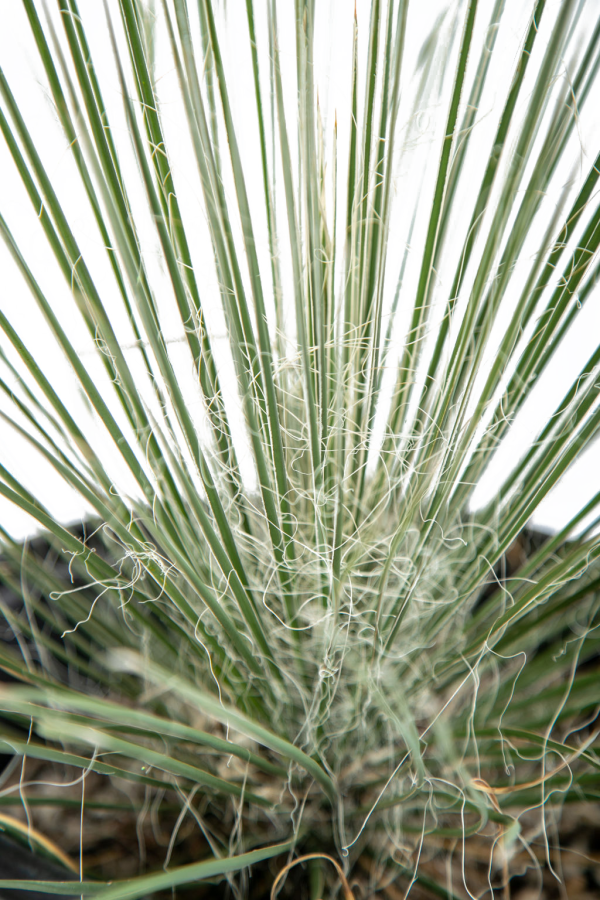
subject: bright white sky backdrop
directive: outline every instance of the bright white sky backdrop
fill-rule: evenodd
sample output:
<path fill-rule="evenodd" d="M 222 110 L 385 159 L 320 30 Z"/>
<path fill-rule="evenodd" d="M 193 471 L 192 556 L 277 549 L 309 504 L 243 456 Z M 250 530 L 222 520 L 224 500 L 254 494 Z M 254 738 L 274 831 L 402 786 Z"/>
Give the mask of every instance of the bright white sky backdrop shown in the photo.
<path fill-rule="evenodd" d="M 418 215 L 410 244 L 417 247 L 423 235 L 439 144 L 435 141 L 446 120 L 448 85 L 435 97 L 436 69 L 431 68 L 431 100 L 415 111 L 412 106 L 419 78 L 418 55 L 428 35 L 435 34 L 435 59 L 456 51 L 456 40 L 451 41 L 455 9 L 465 10 L 461 1 L 412 0 L 404 69 L 411 77 L 406 80 L 399 121 L 408 139 L 396 180 L 396 199 L 390 240 L 391 268 L 387 303 L 391 304 L 399 262 L 409 239 L 408 211 L 421 196 L 424 215 Z M 1 0 L 0 62 L 39 148 L 90 267 L 109 298 L 112 287 L 105 254 L 49 96 L 20 0 Z M 226 346 L 208 232 L 202 210 L 201 193 L 178 94 L 177 80 L 165 40 L 158 39 L 156 50 L 160 105 L 183 217 L 193 238 L 192 253 L 201 278 L 205 308 L 221 362 L 230 411 L 237 405 L 233 372 Z M 501 475 L 522 454 L 596 345 L 600 324 L 600 292 L 594 293 L 578 317 L 561 354 L 557 356 L 513 428 L 477 492 L 476 501 L 482 504 Z M 79 352 L 87 357 L 102 378 L 96 347 L 84 327 L 69 312 L 69 295 L 3 142 L 0 137 L 0 208 Z M 327 154 L 331 161 L 332 125 L 336 113 L 338 124 L 339 169 L 345 181 L 352 29 L 351 0 L 318 0 L 317 80 Z M 111 52 L 103 4 L 97 0 L 79 0 L 121 160 L 154 284 L 169 288 L 129 142 L 118 79 Z M 89 421 L 88 408 L 4 246 L 0 245 L 0 305 L 28 344 L 79 421 Z M 497 40 L 476 126 L 484 142 L 497 123 L 492 112 L 502 103 L 533 5 L 527 0 L 507 0 L 504 26 L 495 34 L 487 30 L 493 0 L 481 0 L 474 43 Z M 3 425 L 0 460 L 65 523 L 77 520 L 87 513 L 83 502 L 18 438 Z M 232 98 L 245 164 L 256 165 L 251 156 L 258 148 L 251 78 L 242 75 L 249 63 L 243 0 L 228 0 L 229 41 L 225 63 L 236 85 Z M 558 530 L 600 487 L 600 450 L 591 447 L 538 509 L 532 525 L 547 530 Z M 564 188 L 574 183 L 572 175 L 587 171 L 599 147 L 598 114 L 581 117 L 577 151 L 557 173 L 549 203 L 557 204 Z M 284 85 L 293 81 L 293 1 L 278 4 Z M 0 522 L 15 538 L 30 534 L 35 523 L 6 501 L 0 500 Z M 370 0 L 357 3 L 360 43 L 359 67 L 364 67 Z M 107 442 L 107 466 L 116 483 L 128 490 L 127 476 Z M 487 155 L 477 155 L 478 140 L 466 168 L 480 178 Z M 598 0 L 584 0 L 581 20 L 594 21 L 600 11 Z M 409 254 L 403 290 L 417 284 L 418 268 Z M 257 179 L 249 179 L 252 206 L 260 210 L 262 189 Z M 181 324 L 164 320 L 169 340 L 181 340 Z M 186 394 L 202 420 L 200 397 L 190 382 Z M 549 0 L 544 24 L 551 24 L 561 0 Z M 268 266 L 267 237 L 263 228 L 260 265 Z M 405 322 L 401 311 L 395 335 L 399 343 Z M 189 375 L 186 355 L 182 345 L 182 379 Z M 259 20 L 259 46 L 263 54 L 267 43 Z M 283 272 L 289 271 L 286 247 L 282 247 Z M 52 19 L 60 30 L 55 4 L 49 3 Z M 118 25 L 117 3 L 112 0 L 108 4 Z M 243 475 L 251 481 L 254 472 L 248 467 Z M 295 110 L 292 90 L 287 109 Z M 532 235 L 532 251 L 539 235 Z M 97 441 L 105 440 L 98 428 Z"/>

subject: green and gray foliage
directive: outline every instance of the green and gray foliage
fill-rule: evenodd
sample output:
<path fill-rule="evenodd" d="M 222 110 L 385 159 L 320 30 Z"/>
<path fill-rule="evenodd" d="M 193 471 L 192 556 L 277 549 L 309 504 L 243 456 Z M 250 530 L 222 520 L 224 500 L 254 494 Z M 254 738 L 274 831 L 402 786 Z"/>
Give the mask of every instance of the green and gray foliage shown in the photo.
<path fill-rule="evenodd" d="M 3 465 L 0 494 L 39 522 L 54 550 L 53 563 L 2 533 L 2 580 L 23 597 L 23 607 L 1 609 L 19 641 L 0 650 L 0 664 L 15 680 L 0 691 L 3 750 L 139 783 L 190 810 L 200 798 L 232 828 L 226 840 L 205 829 L 212 857 L 124 882 L 71 884 L 72 893 L 118 899 L 225 875 L 236 892 L 248 885 L 236 872 L 269 857 L 326 850 L 350 873 L 361 856 L 386 878 L 401 874 L 448 895 L 419 872 L 419 862 L 452 836 L 468 859 L 470 841 L 487 842 L 493 883 L 510 873 L 512 856 L 548 830 L 565 802 L 597 800 L 600 783 L 597 731 L 600 574 L 596 518 L 600 495 L 503 579 L 501 563 L 541 502 L 599 431 L 600 346 L 585 360 L 533 440 L 482 509 L 473 507 L 472 494 L 570 329 L 595 294 L 600 236 L 599 170 L 580 134 L 599 82 L 600 28 L 593 0 L 528 3 L 519 38 L 504 0 L 454 2 L 440 16 L 415 54 L 416 0 L 379 0 L 340 12 L 346 29 L 327 34 L 329 4 L 306 0 L 116 0 L 106 8 L 108 61 L 95 59 L 88 2 L 22 0 L 56 120 L 101 253 L 90 258 L 15 86 L 0 73 L 0 127 L 12 160 L 7 178 L 20 178 L 65 289 L 58 304 L 7 218 L 0 218 L 2 237 L 86 404 L 74 408 L 45 356 L 28 349 L 30 334 L 16 329 L 9 295 L 0 306 L 3 429 L 16 431 L 88 505 L 93 540 L 61 522 Z M 321 110 L 317 50 L 347 40 L 347 69 L 334 72 L 347 100 L 345 111 Z M 186 127 L 171 134 L 156 63 L 158 43 L 169 54 Z M 80 355 L 73 336 L 74 322 L 93 341 L 93 352 Z M 115 82 L 103 83 L 113 67 L 122 118 L 113 126 Z M 173 164 L 184 145 L 186 168 Z"/>

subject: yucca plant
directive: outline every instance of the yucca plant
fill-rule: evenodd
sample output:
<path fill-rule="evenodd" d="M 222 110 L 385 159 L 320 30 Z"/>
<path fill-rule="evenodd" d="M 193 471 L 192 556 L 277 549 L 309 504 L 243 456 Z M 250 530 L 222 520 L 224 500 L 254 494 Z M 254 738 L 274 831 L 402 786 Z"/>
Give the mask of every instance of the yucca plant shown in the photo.
<path fill-rule="evenodd" d="M 48 146 L 6 72 L 0 74 L 0 126 L 23 199 L 50 252 L 37 257 L 2 212 L 1 234 L 29 296 L 68 364 L 66 380 L 54 354 L 32 350 L 33 312 L 23 329 L 13 294 L 1 301 L 2 417 L 7 444 L 14 434 L 90 511 L 83 531 L 38 499 L 8 466 L 0 468 L 0 495 L 37 521 L 47 544 L 20 543 L 3 528 L 0 578 L 21 600 L 1 607 L 8 626 L 0 663 L 11 679 L 0 691 L 2 752 L 15 755 L 0 800 L 27 809 L 60 808 L 65 771 L 82 789 L 74 811 L 83 831 L 94 805 L 84 787 L 95 771 L 106 779 L 105 809 L 140 832 L 147 812 L 172 834 L 165 862 L 117 882 L 110 867 L 79 867 L 79 882 L 0 882 L 0 889 L 22 887 L 116 900 L 192 884 L 216 885 L 216 896 L 256 897 L 291 880 L 296 896 L 368 896 L 381 889 L 448 897 L 510 894 L 510 876 L 546 864 L 560 879 L 558 823 L 566 802 L 592 803 L 598 796 L 599 493 L 560 530 L 516 561 L 515 547 L 535 510 L 598 433 L 600 345 L 589 358 L 561 357 L 573 372 L 542 424 L 536 418 L 544 377 L 595 295 L 600 224 L 592 107 L 600 57 L 600 27 L 592 0 L 453 2 L 447 8 L 398 0 L 335 4 L 310 0 L 116 0 L 110 3 L 22 0 L 42 85 L 62 132 L 62 164 L 48 165 Z M 518 415 L 532 417 L 537 433 L 499 476 L 496 464 Z M 59 774 L 42 793 L 28 782 L 24 760 L 52 762 Z M 176 852 L 183 820 L 202 834 L 200 859 Z M 130 793 L 129 812 L 113 799 L 109 784 Z M 473 497 L 487 471 L 488 500 Z"/>

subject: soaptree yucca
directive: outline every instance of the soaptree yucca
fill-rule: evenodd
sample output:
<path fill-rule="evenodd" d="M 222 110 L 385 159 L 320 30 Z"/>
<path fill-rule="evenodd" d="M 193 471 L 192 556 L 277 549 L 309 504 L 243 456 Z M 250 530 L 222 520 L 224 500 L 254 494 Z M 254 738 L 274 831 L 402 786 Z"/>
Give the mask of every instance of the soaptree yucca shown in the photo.
<path fill-rule="evenodd" d="M 381 889 L 452 897 L 509 894 L 511 875 L 544 865 L 560 879 L 558 823 L 566 802 L 592 803 L 600 788 L 597 717 L 600 582 L 597 493 L 561 530 L 522 553 L 524 529 L 541 502 L 598 433 L 600 345 L 587 349 L 598 268 L 600 213 L 594 105 L 600 56 L 600 22 L 595 0 L 502 0 L 319 2 L 312 0 L 47 0 L 26 0 L 8 25 L 44 99 L 36 108 L 7 62 L 0 76 L 1 177 L 19 199 L 3 206 L 0 227 L 13 280 L 0 303 L 3 441 L 31 461 L 19 470 L 15 450 L 0 469 L 0 495 L 35 520 L 43 536 L 24 543 L 2 530 L 3 633 L 1 751 L 13 757 L 0 788 L 8 828 L 27 810 L 31 843 L 61 859 L 61 834 L 38 815 L 67 801 L 61 782 L 80 785 L 73 814 L 83 835 L 97 807 L 142 837 L 147 819 L 171 836 L 162 860 L 141 861 L 141 874 L 122 879 L 118 861 L 79 865 L 80 882 L 38 883 L 36 889 L 116 900 L 194 884 L 206 894 L 260 897 L 274 885 L 284 896 L 367 895 Z M 86 507 L 85 525 L 70 525 L 60 501 L 77 493 Z M 34 469 L 58 484 L 58 501 L 31 486 Z M 507 443 L 525 418 L 534 434 L 523 444 Z M 180 838 L 184 825 L 198 836 L 194 854 Z M 559 366 L 569 381 L 547 379 Z"/>

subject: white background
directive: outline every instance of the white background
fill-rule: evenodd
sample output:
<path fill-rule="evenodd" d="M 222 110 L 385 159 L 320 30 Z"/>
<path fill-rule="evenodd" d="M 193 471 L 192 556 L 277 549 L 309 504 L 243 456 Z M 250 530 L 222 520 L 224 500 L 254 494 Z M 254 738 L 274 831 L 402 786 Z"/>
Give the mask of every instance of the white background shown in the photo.
<path fill-rule="evenodd" d="M 89 264 L 101 279 L 107 263 L 66 143 L 58 125 L 20 2 L 3 0 L 0 34 L 0 62 L 38 146 Z M 188 140 L 181 138 L 185 131 L 175 74 L 167 49 L 159 42 L 157 52 L 162 115 L 182 207 L 192 238 L 196 264 L 202 273 L 202 287 L 218 354 L 222 349 L 224 384 L 231 411 L 237 403 L 231 367 L 228 362 L 214 269 L 205 252 L 211 245 L 199 202 L 200 192 L 196 179 L 187 177 L 195 169 Z M 588 301 L 564 345 L 533 395 L 478 489 L 475 502 L 484 503 L 506 471 L 526 449 L 597 343 L 600 330 L 600 295 L 597 291 Z M 69 313 L 70 298 L 3 142 L 0 137 L 0 208 L 79 352 L 94 364 L 96 349 L 82 325 Z M 86 402 L 73 385 L 72 377 L 4 246 L 0 245 L 1 289 L 0 304 L 52 380 L 79 422 L 86 420 L 102 442 L 102 429 L 91 424 Z M 347 133 L 349 66 L 352 35 L 346 0 L 318 5 L 321 21 L 317 33 L 317 81 L 328 88 L 320 95 L 321 112 L 330 132 L 333 114 L 337 112 L 341 171 L 346 163 L 343 149 Z M 404 210 L 411 210 L 418 190 L 427 195 L 430 152 L 438 153 L 435 135 L 446 118 L 447 106 L 443 98 L 420 110 L 408 154 L 398 178 L 396 211 L 392 223 L 389 252 L 399 257 L 406 246 L 408 227 Z M 1 462 L 63 522 L 73 522 L 87 513 L 79 497 L 57 480 L 49 467 L 2 424 Z M 79 0 L 124 169 L 132 186 L 137 179 L 124 119 L 119 84 L 109 48 L 103 5 L 95 0 Z M 587 451 L 535 513 L 532 525 L 545 530 L 559 530 L 600 487 L 600 459 L 594 446 Z M 495 128 L 492 113 L 503 101 L 508 84 L 501 76 L 513 69 L 515 56 L 528 23 L 529 2 L 507 2 L 506 20 L 511 26 L 500 33 L 489 88 L 483 98 L 478 129 Z M 415 69 L 421 43 L 444 10 L 464 9 L 464 5 L 414 0 L 410 9 L 406 67 Z M 557 176 L 556 198 L 567 180 L 587 172 L 598 148 L 598 122 L 588 115 L 578 130 L 578 151 Z M 142 190 L 131 192 L 135 207 L 139 204 L 137 223 L 154 285 L 169 284 L 160 263 L 156 234 L 145 211 Z M 239 79 L 233 101 L 246 163 L 257 146 L 253 101 L 244 102 L 244 79 Z M 229 0 L 230 39 L 228 65 L 241 68 L 248 60 L 244 27 L 236 27 L 236 4 L 242 13 L 243 0 Z M 35 526 L 31 519 L 4 500 L 0 500 L 0 522 L 16 538 L 25 537 Z M 295 62 L 289 48 L 293 25 L 289 12 L 294 8 L 292 2 L 279 4 L 284 78 Z M 129 490 L 126 473 L 107 443 L 105 453 L 109 471 L 118 485 Z M 369 1 L 358 3 L 361 61 L 364 69 Z M 440 20 L 439 37 L 440 54 L 448 40 L 451 14 Z M 174 318 L 171 327 L 167 315 L 165 326 L 169 340 L 180 341 L 182 331 Z M 260 206 L 260 185 L 250 182 L 251 202 Z M 268 249 L 264 234 L 260 246 L 261 264 L 268 265 Z M 600 7 L 590 0 L 584 9 L 592 22 Z M 489 15 L 493 4 L 488 0 L 480 4 L 482 22 Z M 416 75 L 407 87 L 406 108 L 417 83 Z M 200 407 L 199 396 L 189 387 L 188 401 Z M 559 4 L 549 2 L 546 19 L 552 19 Z M 420 238 L 419 224 L 414 235 L 415 246 Z M 417 277 L 409 266 L 406 279 Z M 283 251 L 282 262 L 285 274 L 287 262 Z M 252 479 L 251 466 L 244 475 Z M 253 90 L 248 77 L 246 90 Z M 242 430 L 237 439 L 243 445 Z"/>

